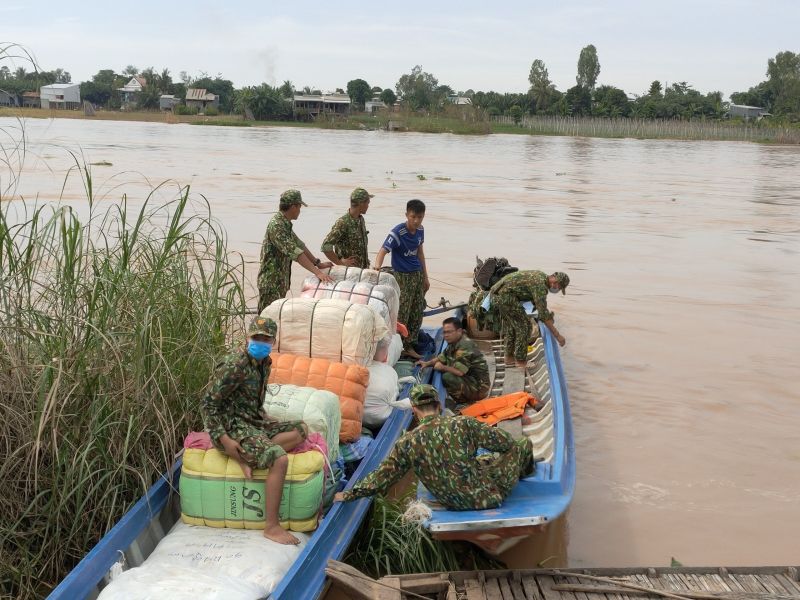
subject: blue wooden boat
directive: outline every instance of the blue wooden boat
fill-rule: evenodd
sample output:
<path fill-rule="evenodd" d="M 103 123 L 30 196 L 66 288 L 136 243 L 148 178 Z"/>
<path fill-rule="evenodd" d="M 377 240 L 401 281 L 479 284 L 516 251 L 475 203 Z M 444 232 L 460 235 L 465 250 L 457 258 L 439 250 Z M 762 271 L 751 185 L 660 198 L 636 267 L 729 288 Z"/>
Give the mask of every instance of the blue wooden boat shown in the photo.
<path fill-rule="evenodd" d="M 526 538 L 536 533 L 565 512 L 572 499 L 575 483 L 575 462 L 573 433 L 566 381 L 564 376 L 557 342 L 546 327 L 539 325 L 539 336 L 529 350 L 527 369 L 507 368 L 504 362 L 504 349 L 500 340 L 478 341 L 490 367 L 492 379 L 491 397 L 526 389 L 544 405 L 540 410 L 527 409 L 525 419 L 518 419 L 519 423 L 500 423 L 516 437 L 523 435 L 532 440 L 536 467 L 533 475 L 520 481 L 501 507 L 492 510 L 468 511 L 433 510 L 431 518 L 424 523 L 435 539 L 445 540 L 464 540 L 475 544 L 492 554 L 500 554 Z M 433 500 L 426 490 L 422 489 L 418 495 L 423 500 Z M 441 394 L 445 391 L 438 382 Z"/>
<path fill-rule="evenodd" d="M 182 462 L 180 458 L 117 523 L 60 583 L 48 597 L 52 600 L 95 599 L 110 580 L 112 567 L 123 557 L 126 567 L 135 567 L 142 564 L 159 542 L 180 519 L 180 500 L 177 492 Z M 319 597 L 325 585 L 324 569 L 328 559 L 341 559 L 352 541 L 370 506 L 371 499 L 365 498 L 347 503 L 335 503 L 322 520 L 296 561 L 270 596 L 271 599 L 312 600 Z M 390 451 L 398 437 L 408 429 L 412 416 L 410 411 L 394 409 L 371 444 L 369 450 L 348 482 L 347 489 L 377 467 Z M 421 374 L 417 368 L 414 373 L 421 382 L 436 383 L 429 369 Z M 426 330 L 434 337 L 436 351 L 442 348 L 441 330 Z M 406 397 L 412 384 L 408 383 L 399 396 Z M 430 315 L 442 313 L 442 308 L 425 313 Z"/>

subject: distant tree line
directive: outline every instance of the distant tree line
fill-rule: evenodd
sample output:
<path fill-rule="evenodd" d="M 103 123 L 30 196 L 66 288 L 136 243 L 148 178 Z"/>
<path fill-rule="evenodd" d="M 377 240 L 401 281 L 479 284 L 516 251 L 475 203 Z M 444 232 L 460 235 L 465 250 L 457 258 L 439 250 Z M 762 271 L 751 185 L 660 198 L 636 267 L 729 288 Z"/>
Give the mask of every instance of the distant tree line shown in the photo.
<path fill-rule="evenodd" d="M 664 85 L 658 80 L 653 81 L 646 92 L 632 95 L 613 85 L 597 83 L 601 68 L 596 46 L 588 45 L 580 51 L 577 63 L 576 85 L 562 92 L 552 83 L 546 64 L 539 58 L 532 62 L 528 76 L 528 91 L 521 93 L 465 90 L 457 92 L 418 65 L 399 78 L 393 89 L 371 86 L 363 77 L 351 80 L 335 92 L 348 94 L 355 108 L 363 110 L 366 102 L 374 98 L 389 106 L 399 103 L 405 110 L 435 114 L 445 112 L 457 97 L 469 97 L 473 111 L 480 116 L 509 115 L 517 121 L 528 115 L 594 116 L 611 118 L 632 117 L 648 119 L 720 119 L 728 113 L 728 105 L 719 91 L 702 94 L 685 81 Z M 140 70 L 131 64 L 118 73 L 110 69 L 102 69 L 88 81 L 81 83 L 81 97 L 100 107 L 117 110 L 123 106 L 120 90 L 133 76 L 144 78 L 145 86 L 136 99 L 136 108 L 158 109 L 160 95 L 170 94 L 181 100 L 185 99 L 187 88 L 202 88 L 219 96 L 219 110 L 226 113 L 250 114 L 258 120 L 297 118 L 304 115 L 292 114 L 292 97 L 296 94 L 321 94 L 321 90 L 308 86 L 296 89 L 290 80 L 277 87 L 267 84 L 237 88 L 220 74 L 213 77 L 204 72 L 195 77 L 182 71 L 175 82 L 169 70 L 150 67 Z M 800 55 L 784 50 L 768 60 L 765 80 L 745 91 L 731 94 L 732 103 L 763 107 L 777 119 L 800 122 Z M 22 66 L 14 71 L 0 65 L 0 90 L 13 94 L 39 90 L 42 85 L 71 82 L 71 74 L 63 69 L 27 72 Z"/>

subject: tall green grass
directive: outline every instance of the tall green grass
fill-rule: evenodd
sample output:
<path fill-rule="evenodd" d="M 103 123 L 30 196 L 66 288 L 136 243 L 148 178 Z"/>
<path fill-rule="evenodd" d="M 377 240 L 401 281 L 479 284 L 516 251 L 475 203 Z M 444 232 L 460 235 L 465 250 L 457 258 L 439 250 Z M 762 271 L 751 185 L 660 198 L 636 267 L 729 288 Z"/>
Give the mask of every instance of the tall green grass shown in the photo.
<path fill-rule="evenodd" d="M 465 542 L 446 542 L 435 540 L 419 523 L 404 521 L 403 514 L 414 494 L 413 488 L 408 494 L 396 500 L 390 500 L 382 496 L 374 497 L 369 516 L 363 523 L 354 543 L 345 559 L 347 563 L 376 578 L 391 575 L 414 573 L 449 572 L 463 570 L 502 568 L 503 564 L 487 556 L 477 547 Z"/>
<path fill-rule="evenodd" d="M 748 123 L 737 121 L 703 120 L 657 120 L 651 119 L 542 116 L 525 117 L 519 124 L 515 124 L 512 117 L 500 116 L 492 118 L 492 132 L 497 133 L 516 133 L 546 135 L 621 138 L 738 141 L 800 144 L 800 128 L 768 123 Z"/>
<path fill-rule="evenodd" d="M 3 433 L 0 442 L 0 594 L 29 599 L 47 594 L 170 465 L 185 433 L 200 426 L 199 400 L 215 366 L 232 338 L 241 334 L 245 304 L 242 260 L 228 254 L 225 235 L 210 215 L 206 201 L 192 201 L 186 187 L 173 200 L 159 201 L 162 190 L 153 190 L 141 209 L 133 210 L 124 196 L 119 203 L 94 202 L 92 174 L 86 164 L 76 166 L 82 175 L 89 215 L 82 220 L 69 206 L 49 205 L 24 208 L 21 202 L 0 201 L 0 421 Z"/>

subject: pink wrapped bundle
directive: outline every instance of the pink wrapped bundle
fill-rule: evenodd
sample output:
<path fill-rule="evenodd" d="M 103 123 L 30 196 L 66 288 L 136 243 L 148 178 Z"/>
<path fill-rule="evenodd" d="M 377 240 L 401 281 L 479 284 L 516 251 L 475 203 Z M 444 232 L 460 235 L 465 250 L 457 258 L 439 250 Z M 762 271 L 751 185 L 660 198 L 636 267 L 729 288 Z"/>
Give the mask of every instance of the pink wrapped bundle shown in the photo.
<path fill-rule="evenodd" d="M 384 320 L 390 332 L 395 332 L 399 307 L 399 296 L 391 286 L 382 284 L 375 284 L 364 281 L 343 280 L 330 283 L 322 283 L 314 276 L 308 276 L 303 283 L 301 297 L 321 299 L 335 299 L 346 300 L 353 304 L 361 304 L 369 306 L 377 311 Z"/>

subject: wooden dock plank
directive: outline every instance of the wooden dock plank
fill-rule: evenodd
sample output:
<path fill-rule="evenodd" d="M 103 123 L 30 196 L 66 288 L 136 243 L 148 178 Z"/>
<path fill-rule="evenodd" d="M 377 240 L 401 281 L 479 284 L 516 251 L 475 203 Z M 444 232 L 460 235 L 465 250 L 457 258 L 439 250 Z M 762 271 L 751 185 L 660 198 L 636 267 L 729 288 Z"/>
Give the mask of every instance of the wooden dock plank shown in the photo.
<path fill-rule="evenodd" d="M 486 597 L 483 590 L 483 585 L 476 579 L 467 579 L 464 581 L 464 585 L 466 596 L 466 600 L 485 600 Z"/>
<path fill-rule="evenodd" d="M 502 577 L 497 580 L 499 584 L 500 589 L 503 600 L 515 600 L 514 595 L 512 591 L 507 577 Z"/>
<path fill-rule="evenodd" d="M 497 578 L 487 578 L 484 584 L 485 600 L 504 600 L 502 593 L 500 589 L 499 583 Z"/>
<path fill-rule="evenodd" d="M 789 573 L 782 573 L 775 576 L 784 584 L 784 587 L 788 590 L 792 590 L 791 593 L 795 595 L 800 595 L 800 582 L 796 581 L 792 577 Z"/>
<path fill-rule="evenodd" d="M 546 575 L 537 575 L 536 580 L 543 595 L 545 600 L 562 600 L 561 593 L 551 588 L 555 583 L 554 577 Z M 571 600 L 570 595 L 565 593 L 564 600 Z"/>
<path fill-rule="evenodd" d="M 514 571 L 509 579 L 509 583 L 513 596 L 515 600 L 527 600 L 525 592 L 522 585 L 522 581 L 520 573 L 518 571 Z"/>
<path fill-rule="evenodd" d="M 522 585 L 526 595 L 526 600 L 544 600 L 534 575 L 522 575 Z"/>

